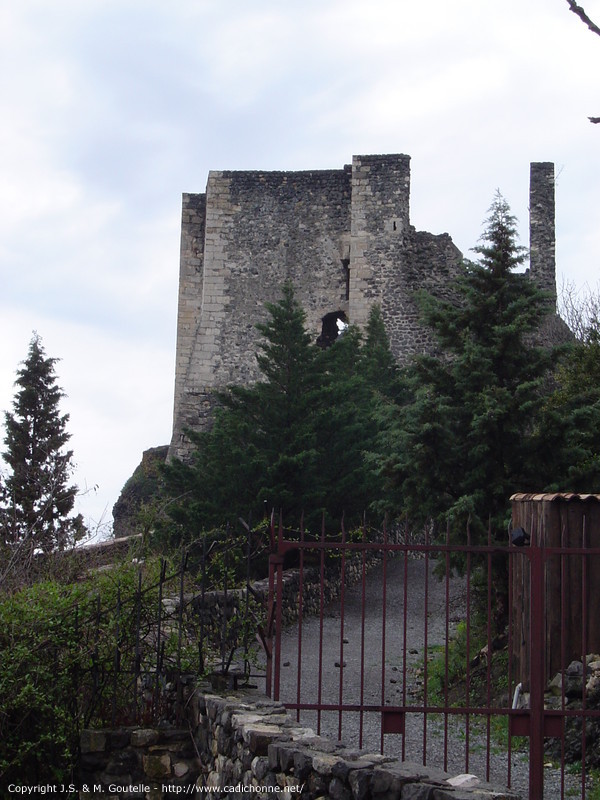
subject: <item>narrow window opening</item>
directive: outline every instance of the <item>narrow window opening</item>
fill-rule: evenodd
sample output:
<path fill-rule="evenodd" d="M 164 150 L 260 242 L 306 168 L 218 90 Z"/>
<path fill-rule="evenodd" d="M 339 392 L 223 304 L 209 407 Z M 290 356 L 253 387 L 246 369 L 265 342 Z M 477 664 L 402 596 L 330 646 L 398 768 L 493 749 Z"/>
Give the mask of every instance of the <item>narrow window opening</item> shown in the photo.
<path fill-rule="evenodd" d="M 342 265 L 345 283 L 345 300 L 349 302 L 350 296 L 350 274 L 349 259 L 342 259 Z"/>
<path fill-rule="evenodd" d="M 393 231 L 396 231 L 397 229 L 397 223 L 395 219 L 393 222 Z"/>

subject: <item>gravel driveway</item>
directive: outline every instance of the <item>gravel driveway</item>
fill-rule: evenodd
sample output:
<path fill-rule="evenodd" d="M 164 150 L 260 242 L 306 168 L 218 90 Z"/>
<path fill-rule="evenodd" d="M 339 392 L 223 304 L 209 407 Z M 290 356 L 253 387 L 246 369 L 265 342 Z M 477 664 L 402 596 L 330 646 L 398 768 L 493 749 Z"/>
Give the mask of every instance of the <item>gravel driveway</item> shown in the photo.
<path fill-rule="evenodd" d="M 361 585 L 347 589 L 345 594 L 343 632 L 340 602 L 332 603 L 325 610 L 322 622 L 316 617 L 303 619 L 301 640 L 300 695 L 302 702 L 336 704 L 357 704 L 361 702 L 385 706 L 418 705 L 422 702 L 422 671 L 424 663 L 425 635 L 429 653 L 444 645 L 446 635 L 446 606 L 445 583 L 432 576 L 433 562 L 429 562 L 429 576 L 427 582 L 425 559 L 409 559 L 406 563 L 400 558 L 388 561 L 385 642 L 383 647 L 382 602 L 383 566 L 379 565 L 370 571 L 365 589 L 365 616 L 363 624 Z M 450 715 L 446 738 L 443 716 L 431 715 L 426 722 L 422 713 L 407 713 L 404 738 L 401 734 L 385 734 L 384 754 L 444 768 L 444 739 L 447 743 L 446 770 L 454 774 L 470 772 L 486 780 L 487 737 L 484 720 L 471 718 L 468 747 L 465 716 Z M 316 711 L 300 711 L 301 722 L 324 735 L 344 740 L 346 744 L 358 747 L 361 716 L 358 712 L 344 711 L 341 720 L 338 711 L 323 711 L 318 720 Z M 285 703 L 295 703 L 298 696 L 298 626 L 285 631 L 282 640 L 280 699 Z M 377 711 L 362 714 L 362 748 L 379 753 L 381 737 L 381 715 Z M 508 754 L 491 735 L 489 782 L 507 786 Z M 453 578 L 450 589 L 450 627 L 452 631 L 466 613 L 465 580 Z M 512 788 L 527 798 L 528 776 L 527 753 L 512 752 Z M 545 772 L 545 797 L 560 798 L 560 771 L 548 768 Z M 566 775 L 565 796 L 580 797 L 576 778 Z M 404 614 L 404 588 L 405 568 L 408 602 Z M 425 612 L 425 582 L 428 586 L 427 616 Z M 343 644 L 343 666 L 341 670 L 340 640 Z M 319 661 L 321 661 L 322 679 L 319 687 Z M 361 659 L 364 663 L 364 677 L 361 682 Z M 406 679 L 406 691 L 403 695 L 403 675 Z M 466 769 L 467 750 L 469 762 Z"/>

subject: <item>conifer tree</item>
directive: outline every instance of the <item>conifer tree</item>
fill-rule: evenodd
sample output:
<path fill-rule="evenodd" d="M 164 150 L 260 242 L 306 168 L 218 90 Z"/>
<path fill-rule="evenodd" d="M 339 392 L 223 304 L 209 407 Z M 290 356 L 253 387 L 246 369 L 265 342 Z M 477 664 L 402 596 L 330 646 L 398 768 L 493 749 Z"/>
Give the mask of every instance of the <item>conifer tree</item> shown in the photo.
<path fill-rule="evenodd" d="M 371 506 L 380 487 L 374 477 L 374 445 L 381 426 L 376 410 L 381 402 L 391 402 L 397 391 L 397 372 L 378 307 L 372 311 L 364 338 L 357 328 L 350 326 L 325 349 L 318 348 L 305 328 L 305 314 L 294 295 L 292 284 L 286 283 L 280 302 L 265 304 L 270 316 L 257 327 L 263 336 L 257 357 L 262 379 L 251 386 L 233 386 L 220 394 L 211 431 L 188 434 L 196 446 L 193 463 L 174 461 L 164 469 L 170 496 L 186 498 L 171 505 L 170 514 L 182 531 L 216 525 L 252 514 L 253 521 L 274 509 L 295 525 L 303 512 L 308 526 L 320 528 L 321 514 L 337 533 L 343 515 L 348 526 L 358 522 Z"/>
<path fill-rule="evenodd" d="M 167 487 L 172 496 L 185 496 L 185 501 L 172 503 L 170 513 L 183 531 L 218 524 L 252 513 L 253 521 L 274 509 L 295 524 L 304 512 L 306 522 L 320 527 L 321 513 L 337 532 L 343 514 L 348 525 L 359 520 L 373 501 L 376 488 L 370 455 L 374 449 L 378 424 L 374 411 L 383 395 L 393 395 L 397 374 L 379 311 L 373 311 L 365 341 L 357 328 L 350 326 L 326 350 L 317 347 L 305 329 L 305 315 L 289 283 L 284 286 L 281 301 L 267 305 L 269 319 L 256 327 L 263 335 L 256 358 L 263 378 L 250 387 L 234 386 L 220 395 L 211 431 L 199 433 L 188 432 L 197 447 L 192 464 L 176 461 L 166 467 Z"/>
<path fill-rule="evenodd" d="M 392 353 L 380 306 L 375 304 L 370 311 L 365 331 L 365 336 L 361 354 L 361 372 L 371 390 L 388 399 L 394 398 L 399 390 L 397 362 Z"/>
<path fill-rule="evenodd" d="M 567 346 L 554 374 L 555 388 L 547 400 L 539 426 L 539 439 L 545 451 L 544 460 L 551 466 L 550 488 L 557 491 L 596 493 L 600 492 L 600 319 L 596 308 L 595 316 L 580 321 L 574 340 Z"/>
<path fill-rule="evenodd" d="M 13 401 L 13 411 L 5 413 L 5 451 L 1 454 L 9 469 L 2 488 L 2 543 L 12 549 L 22 544 L 31 553 L 37 550 L 48 552 L 70 546 L 85 533 L 81 515 L 71 516 L 78 488 L 70 483 L 72 476 L 72 451 L 65 449 L 70 436 L 66 429 L 69 416 L 60 412 L 59 406 L 63 393 L 57 385 L 54 367 L 57 359 L 46 357 L 39 336 L 35 333 L 30 343 L 27 358 L 17 373 L 17 391 Z"/>
<path fill-rule="evenodd" d="M 419 357 L 405 375 L 406 396 L 395 421 L 394 451 L 383 467 L 399 502 L 417 520 L 453 518 L 460 529 L 469 517 L 474 528 L 484 529 L 491 517 L 496 535 L 503 538 L 510 495 L 515 491 L 539 490 L 540 467 L 534 433 L 536 419 L 545 398 L 541 386 L 550 362 L 550 351 L 533 345 L 533 335 L 550 309 L 548 299 L 523 272 L 514 271 L 524 261 L 524 251 L 517 245 L 515 220 L 504 198 L 498 193 L 491 207 L 487 225 L 475 251 L 480 255 L 479 263 L 466 263 L 456 286 L 454 300 L 440 300 L 425 294 L 420 297 L 424 320 L 434 334 L 440 348 L 439 354 Z"/>
<path fill-rule="evenodd" d="M 325 511 L 334 528 L 338 527 L 343 516 L 348 524 L 358 523 L 372 499 L 369 495 L 370 482 L 366 454 L 371 449 L 374 432 L 372 420 L 372 391 L 362 369 L 362 337 L 357 328 L 351 326 L 326 349 L 320 352 L 317 360 L 319 383 L 313 404 L 313 418 L 317 455 L 317 465 L 314 478 L 317 490 L 318 507 L 310 511 Z"/>
<path fill-rule="evenodd" d="M 263 336 L 256 359 L 263 378 L 250 387 L 234 386 L 218 395 L 219 404 L 212 429 L 207 432 L 188 432 L 197 449 L 192 463 L 174 462 L 165 469 L 170 493 L 187 496 L 185 502 L 173 504 L 171 515 L 188 528 L 192 518 L 201 526 L 216 524 L 251 513 L 254 520 L 274 508 L 286 515 L 299 517 L 303 508 L 311 508 L 316 502 L 315 464 L 316 458 L 313 402 L 317 381 L 315 369 L 316 350 L 305 328 L 305 314 L 295 297 L 291 283 L 285 283 L 281 300 L 276 303 L 266 303 L 269 319 L 256 326 Z"/>

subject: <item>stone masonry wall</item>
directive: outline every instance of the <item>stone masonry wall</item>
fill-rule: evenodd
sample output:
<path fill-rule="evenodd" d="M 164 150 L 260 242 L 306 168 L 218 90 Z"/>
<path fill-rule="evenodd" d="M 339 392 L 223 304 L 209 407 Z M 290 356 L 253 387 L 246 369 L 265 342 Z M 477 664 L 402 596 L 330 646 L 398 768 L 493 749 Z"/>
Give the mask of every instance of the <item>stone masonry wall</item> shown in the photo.
<path fill-rule="evenodd" d="M 191 378 L 193 355 L 197 346 L 202 346 L 202 333 L 200 329 L 203 291 L 206 194 L 183 194 L 181 239 L 177 337 L 175 375 L 174 429 L 181 436 L 182 429 L 188 422 L 208 412 L 208 408 L 202 408 L 202 401 L 197 397 Z"/>
<path fill-rule="evenodd" d="M 250 689 L 239 690 L 222 697 L 200 689 L 194 692 L 188 707 L 188 729 L 124 729 L 116 731 L 83 731 L 80 798 L 114 800 L 122 798 L 156 799 L 181 794 L 212 798 L 273 794 L 291 797 L 343 800 L 504 800 L 519 800 L 516 794 L 482 782 L 474 776 L 461 775 L 455 776 L 433 767 L 404 762 L 377 754 L 348 749 L 342 743 L 329 740 L 294 722 L 283 706 Z"/>
<path fill-rule="evenodd" d="M 353 157 L 352 172 L 351 241 L 350 248 L 350 320 L 361 327 L 366 324 L 371 306 L 376 303 L 383 306 L 386 297 L 386 288 L 389 281 L 390 272 L 402 271 L 405 259 L 406 243 L 409 237 L 410 157 L 405 155 L 393 156 L 357 156 Z"/>
<path fill-rule="evenodd" d="M 300 609 L 300 590 L 302 585 L 302 615 L 306 617 L 320 614 L 321 603 L 324 607 L 340 597 L 342 585 L 341 562 L 339 558 L 327 562 L 324 566 L 322 580 L 320 566 L 304 566 L 301 577 L 299 568 L 283 569 L 281 592 L 281 622 L 286 627 L 298 620 Z M 217 669 L 220 664 L 217 642 L 222 642 L 223 618 L 231 622 L 243 615 L 246 601 L 246 589 L 233 589 L 226 593 L 222 590 L 211 590 L 198 595 L 184 595 L 186 611 L 197 630 L 201 623 L 209 650 L 212 644 L 212 665 Z M 347 556 L 344 561 L 344 587 L 353 586 L 362 580 L 363 570 L 368 571 L 381 560 L 381 556 L 376 550 L 365 553 L 364 564 L 362 554 L 358 553 Z M 267 609 L 269 590 L 269 577 L 252 582 L 252 598 Z M 232 623 L 228 628 L 230 637 L 226 648 L 238 646 L 242 628 Z M 179 608 L 179 597 L 163 600 L 171 615 L 176 616 Z"/>
<path fill-rule="evenodd" d="M 321 331 L 321 319 L 327 312 L 348 311 L 344 251 L 349 234 L 350 178 L 348 169 L 316 172 L 210 172 L 206 196 L 206 224 L 203 243 L 195 237 L 202 235 L 201 225 L 190 217 L 190 196 L 185 196 L 182 229 L 182 282 L 189 285 L 180 290 L 173 445 L 177 451 L 183 427 L 202 425 L 210 410 L 210 389 L 235 383 L 244 384 L 257 380 L 258 372 L 255 355 L 260 337 L 254 326 L 267 317 L 265 302 L 275 302 L 280 298 L 283 282 L 291 280 L 308 317 L 307 323 L 316 340 Z M 192 272 L 201 260 L 203 272 Z M 201 257 L 196 250 L 203 244 Z"/>
<path fill-rule="evenodd" d="M 342 310 L 353 325 L 364 326 L 372 306 L 379 303 L 394 355 L 401 364 L 415 354 L 430 351 L 434 344 L 428 331 L 421 326 L 414 294 L 420 289 L 448 297 L 463 258 L 447 232 L 439 235 L 416 231 L 410 223 L 410 156 L 402 154 L 353 156 L 352 165 L 336 170 L 297 172 L 210 172 L 205 194 L 183 195 L 180 280 L 173 434 L 169 456 L 186 457 L 189 445 L 184 435 L 185 427 L 204 428 L 210 423 L 213 390 L 233 384 L 249 384 L 258 378 L 256 359 L 259 339 L 255 326 L 266 318 L 265 301 L 277 302 L 284 282 L 290 280 L 307 315 L 307 328 L 316 341 L 321 332 L 322 317 Z M 555 296 L 554 257 L 554 188 L 552 164 L 542 163 L 531 166 L 531 276 Z"/>
<path fill-rule="evenodd" d="M 530 275 L 540 288 L 549 293 L 555 306 L 556 302 L 555 255 L 555 187 L 554 164 L 550 162 L 539 162 L 530 164 Z"/>

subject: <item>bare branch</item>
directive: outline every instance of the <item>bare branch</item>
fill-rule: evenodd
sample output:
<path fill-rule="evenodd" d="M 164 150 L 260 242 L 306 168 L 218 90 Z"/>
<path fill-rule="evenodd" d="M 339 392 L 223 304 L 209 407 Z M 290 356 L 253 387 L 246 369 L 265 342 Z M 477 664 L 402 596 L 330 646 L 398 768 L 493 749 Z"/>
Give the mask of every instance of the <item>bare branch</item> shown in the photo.
<path fill-rule="evenodd" d="M 583 8 L 576 3 L 575 0 L 566 0 L 571 11 L 577 15 L 592 32 L 600 36 L 600 27 L 591 20 Z M 588 118 L 591 123 L 596 124 L 600 123 L 600 117 L 594 117 L 590 116 Z"/>
<path fill-rule="evenodd" d="M 600 36 L 600 28 L 589 18 L 584 9 L 580 6 L 578 6 L 575 0 L 567 0 L 568 5 L 572 12 L 578 16 L 581 21 L 587 25 L 590 30 L 598 36 Z"/>
<path fill-rule="evenodd" d="M 584 9 L 575 2 L 575 0 L 567 0 L 570 10 L 577 15 L 592 32 L 600 36 L 600 27 L 593 22 L 586 13 Z"/>
<path fill-rule="evenodd" d="M 563 279 L 559 295 L 558 311 L 560 315 L 571 330 L 577 341 L 585 343 L 591 332 L 600 330 L 600 281 L 594 288 L 587 285 L 578 290 L 574 283 Z"/>

